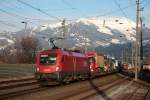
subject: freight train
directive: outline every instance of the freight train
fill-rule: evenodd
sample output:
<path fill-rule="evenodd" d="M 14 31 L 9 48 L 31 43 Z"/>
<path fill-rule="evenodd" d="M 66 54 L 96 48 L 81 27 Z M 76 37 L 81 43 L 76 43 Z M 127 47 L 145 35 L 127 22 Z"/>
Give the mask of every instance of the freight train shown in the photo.
<path fill-rule="evenodd" d="M 117 60 L 114 59 L 95 52 L 89 52 L 85 54 L 79 52 L 75 52 L 67 50 L 55 49 L 51 49 L 53 50 L 45 50 L 38 53 L 36 59 L 36 71 L 35 75 L 36 77 L 39 81 L 43 80 L 50 81 L 54 81 L 60 83 L 69 82 L 75 80 L 84 80 L 89 78 L 93 78 L 100 75 L 109 73 L 116 72 L 118 68 L 119 67 L 117 63 L 118 63 Z"/>
<path fill-rule="evenodd" d="M 88 57 L 90 64 L 91 74 L 91 78 L 102 75 L 114 72 L 119 71 L 119 64 L 118 60 L 117 60 L 113 57 L 107 56 L 99 53 L 93 52 L 89 52 L 87 53 L 86 54 L 87 58 Z"/>

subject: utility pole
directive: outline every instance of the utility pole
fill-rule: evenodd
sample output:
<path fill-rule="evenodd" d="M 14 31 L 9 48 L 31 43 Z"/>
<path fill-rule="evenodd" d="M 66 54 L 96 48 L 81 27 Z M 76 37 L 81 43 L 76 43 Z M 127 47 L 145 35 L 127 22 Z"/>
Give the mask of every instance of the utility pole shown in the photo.
<path fill-rule="evenodd" d="M 135 63 L 135 56 L 134 58 L 135 54 L 135 42 L 133 40 L 131 44 L 132 44 L 132 52 L 131 50 L 132 54 L 132 57 L 131 55 L 132 61 L 132 67 L 134 67 Z"/>
<path fill-rule="evenodd" d="M 139 63 L 140 59 L 140 49 L 139 51 L 140 47 L 140 40 L 139 42 L 140 38 L 140 33 L 139 35 L 140 31 L 139 24 L 140 17 L 139 13 L 140 15 L 140 0 L 137 0 L 136 2 L 137 6 L 136 15 L 136 36 L 135 49 L 135 81 L 137 81 L 138 77 L 138 70 L 140 62 Z"/>
<path fill-rule="evenodd" d="M 64 38 L 65 38 L 66 30 L 66 26 L 65 25 L 66 21 L 65 18 L 62 22 L 62 27 L 63 35 L 62 33 L 63 37 Z"/>
<path fill-rule="evenodd" d="M 87 32 L 85 32 L 84 40 L 85 44 L 84 53 L 88 52 L 87 51 L 87 44 L 86 46 L 87 43 L 86 38 Z"/>
<path fill-rule="evenodd" d="M 103 27 L 105 27 L 105 20 L 103 20 Z"/>
<path fill-rule="evenodd" d="M 29 22 L 25 21 L 20 22 L 25 24 L 25 31 L 27 29 L 27 25 L 28 23 Z"/>
<path fill-rule="evenodd" d="M 141 66 L 140 67 L 142 68 L 140 68 L 142 72 L 143 68 L 143 21 L 141 17 L 140 19 L 141 28 L 140 33 L 140 62 L 141 60 L 140 64 Z"/>
<path fill-rule="evenodd" d="M 140 23 L 140 29 L 139 33 L 140 31 L 139 36 L 140 48 L 139 47 L 140 51 L 139 49 L 140 59 L 139 60 L 140 72 L 143 68 L 143 25 L 142 12 L 144 9 L 144 7 L 143 7 L 141 8 L 140 9 L 140 19 L 139 17 Z"/>
<path fill-rule="evenodd" d="M 65 48 L 65 44 L 66 32 L 66 24 L 65 26 L 66 20 L 65 19 L 61 21 L 63 22 L 61 23 L 62 27 L 62 39 L 63 37 L 62 44 L 62 48 L 64 49 Z"/>
<path fill-rule="evenodd" d="M 125 63 L 124 60 L 124 45 L 123 43 L 122 52 L 122 63 L 124 64 Z"/>

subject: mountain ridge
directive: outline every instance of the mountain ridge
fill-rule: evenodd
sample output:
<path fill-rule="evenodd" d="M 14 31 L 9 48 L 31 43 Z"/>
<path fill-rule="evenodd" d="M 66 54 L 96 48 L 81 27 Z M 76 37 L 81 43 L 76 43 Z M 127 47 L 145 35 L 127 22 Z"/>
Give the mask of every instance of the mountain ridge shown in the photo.
<path fill-rule="evenodd" d="M 59 40 L 55 42 L 57 46 L 61 47 L 60 48 L 65 46 L 67 48 L 82 48 L 86 46 L 89 48 L 94 48 L 100 46 L 108 46 L 112 44 L 122 44 L 130 42 L 135 41 L 135 34 L 136 32 L 135 27 L 135 23 L 132 21 L 126 18 L 122 17 L 105 17 L 104 16 L 100 17 L 84 18 L 83 18 L 76 20 L 72 22 L 66 22 L 65 31 L 65 40 Z M 12 34 L 8 33 L 2 35 L 1 33 L 0 36 L 0 40 L 1 42 L 1 38 L 5 38 L 10 41 L 14 42 L 17 39 L 15 38 L 20 38 L 28 35 L 32 36 L 33 35 L 37 37 L 38 37 L 43 48 L 50 48 L 48 41 L 49 38 L 58 37 L 62 37 L 63 35 L 63 31 L 62 27 L 61 22 L 58 22 L 50 24 L 51 23 L 49 23 L 39 26 L 25 30 L 22 30 Z M 7 45 L 10 44 L 9 41 Z M 148 30 L 147 33 L 150 31 L 147 29 Z M 148 37 L 147 40 L 148 42 Z"/>

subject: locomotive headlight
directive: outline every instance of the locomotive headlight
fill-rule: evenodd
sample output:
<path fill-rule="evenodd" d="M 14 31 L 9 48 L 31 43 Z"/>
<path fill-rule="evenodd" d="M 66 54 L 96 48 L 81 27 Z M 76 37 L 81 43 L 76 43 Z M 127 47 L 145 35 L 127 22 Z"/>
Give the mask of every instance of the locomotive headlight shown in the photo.
<path fill-rule="evenodd" d="M 91 72 L 94 72 L 93 68 L 92 70 L 91 68 Z"/>
<path fill-rule="evenodd" d="M 37 72 L 39 72 L 39 68 L 37 68 Z"/>
<path fill-rule="evenodd" d="M 57 71 L 59 71 L 59 67 L 57 65 L 56 70 Z"/>

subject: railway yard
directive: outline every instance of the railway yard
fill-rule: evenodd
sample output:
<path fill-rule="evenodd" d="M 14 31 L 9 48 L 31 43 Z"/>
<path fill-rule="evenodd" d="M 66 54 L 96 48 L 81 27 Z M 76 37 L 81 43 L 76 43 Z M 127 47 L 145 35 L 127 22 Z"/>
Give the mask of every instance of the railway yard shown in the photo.
<path fill-rule="evenodd" d="M 7 80 L 1 79 L 0 82 L 0 100 L 149 100 L 150 96 L 150 86 L 149 84 L 139 80 L 140 81 L 135 81 L 131 78 L 127 76 L 123 75 L 119 73 L 113 73 L 113 74 L 101 76 L 92 80 L 76 81 L 69 84 L 57 85 L 59 84 L 51 84 L 48 86 L 41 86 L 37 80 L 35 80 L 33 76 L 28 76 L 16 78 L 9 79 L 9 77 Z"/>
<path fill-rule="evenodd" d="M 150 100 L 150 25 L 150 9 L 148 5 L 150 0 L 108 0 L 84 0 L 1 0 L 0 3 L 0 59 L 0 100 Z"/>

